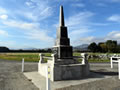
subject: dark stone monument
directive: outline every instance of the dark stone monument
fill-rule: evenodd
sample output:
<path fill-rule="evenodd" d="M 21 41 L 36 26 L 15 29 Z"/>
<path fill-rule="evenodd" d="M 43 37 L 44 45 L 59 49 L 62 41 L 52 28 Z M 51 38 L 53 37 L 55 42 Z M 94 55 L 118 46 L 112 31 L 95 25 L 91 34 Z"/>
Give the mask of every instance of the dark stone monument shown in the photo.
<path fill-rule="evenodd" d="M 63 6 L 61 6 L 60 9 L 60 19 L 59 26 L 57 32 L 57 38 L 55 44 L 55 48 L 57 49 L 55 49 L 57 52 L 58 59 L 72 59 L 73 58 L 73 54 L 72 56 L 73 53 L 72 50 L 72 46 L 70 46 L 70 41 L 68 37 L 67 27 L 65 26 L 64 17 Z"/>
<path fill-rule="evenodd" d="M 70 39 L 68 37 L 67 27 L 65 25 L 64 19 L 64 15 L 63 6 L 60 6 L 60 13 L 59 22 L 59 26 L 57 30 L 57 36 L 54 48 L 54 54 L 56 54 L 57 58 L 57 60 L 55 60 L 56 65 L 57 64 L 72 64 L 76 63 L 76 60 L 73 59 L 73 53 L 72 46 L 70 46 Z"/>

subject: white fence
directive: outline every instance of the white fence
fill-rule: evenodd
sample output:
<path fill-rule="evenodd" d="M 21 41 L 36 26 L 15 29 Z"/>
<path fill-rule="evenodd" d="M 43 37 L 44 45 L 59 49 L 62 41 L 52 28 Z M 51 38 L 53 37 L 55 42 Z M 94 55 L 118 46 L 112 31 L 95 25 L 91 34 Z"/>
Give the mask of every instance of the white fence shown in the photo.
<path fill-rule="evenodd" d="M 120 80 L 120 57 L 112 57 L 110 58 L 111 68 L 113 68 L 113 63 L 116 62 L 118 63 L 118 71 L 119 75 L 118 76 Z"/>

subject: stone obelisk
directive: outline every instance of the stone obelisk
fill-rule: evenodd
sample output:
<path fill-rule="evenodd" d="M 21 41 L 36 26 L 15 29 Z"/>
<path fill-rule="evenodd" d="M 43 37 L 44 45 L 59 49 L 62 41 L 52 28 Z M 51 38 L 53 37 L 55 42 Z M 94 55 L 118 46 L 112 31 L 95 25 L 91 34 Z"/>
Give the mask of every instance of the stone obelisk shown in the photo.
<path fill-rule="evenodd" d="M 57 32 L 57 36 L 55 44 L 55 48 L 57 49 L 55 49 L 57 53 L 57 56 L 58 60 L 63 60 L 72 59 L 73 57 L 72 45 L 71 47 L 70 44 L 70 39 L 68 37 L 67 27 L 65 25 L 64 19 L 64 15 L 63 6 L 60 6 L 60 13 L 59 22 L 59 26 Z"/>
<path fill-rule="evenodd" d="M 88 63 L 84 62 L 87 60 L 84 60 L 83 64 L 80 64 L 77 60 L 73 58 L 73 55 L 72 46 L 70 46 L 70 39 L 68 37 L 67 27 L 65 26 L 64 17 L 63 6 L 60 6 L 60 19 L 59 26 L 57 30 L 57 36 L 54 48 L 54 54 L 52 54 L 52 60 L 47 60 L 49 61 L 45 64 L 40 64 L 39 66 L 40 70 L 39 68 L 39 73 L 44 76 L 46 76 L 46 74 L 45 70 L 46 66 L 49 66 L 50 68 L 50 80 L 53 81 L 69 80 L 80 79 L 84 77 L 88 76 L 89 72 L 89 67 Z"/>

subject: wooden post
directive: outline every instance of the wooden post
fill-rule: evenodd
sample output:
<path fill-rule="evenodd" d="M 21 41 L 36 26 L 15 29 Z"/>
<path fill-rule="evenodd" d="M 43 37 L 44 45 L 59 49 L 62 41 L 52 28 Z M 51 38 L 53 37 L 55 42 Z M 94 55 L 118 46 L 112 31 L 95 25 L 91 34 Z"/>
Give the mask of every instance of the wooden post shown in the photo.
<path fill-rule="evenodd" d="M 47 70 L 46 77 L 46 90 L 50 90 L 50 66 L 47 66 Z"/>
<path fill-rule="evenodd" d="M 22 72 L 24 72 L 24 57 L 22 60 Z"/>

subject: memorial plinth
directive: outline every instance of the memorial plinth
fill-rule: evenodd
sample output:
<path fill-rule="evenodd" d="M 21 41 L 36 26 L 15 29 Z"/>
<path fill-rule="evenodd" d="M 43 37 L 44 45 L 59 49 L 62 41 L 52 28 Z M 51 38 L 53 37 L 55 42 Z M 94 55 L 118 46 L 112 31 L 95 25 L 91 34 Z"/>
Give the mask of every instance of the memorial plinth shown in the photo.
<path fill-rule="evenodd" d="M 86 55 L 83 55 L 83 59 L 82 64 L 77 61 L 77 60 L 73 58 L 73 50 L 71 45 L 70 47 L 70 39 L 68 37 L 67 27 L 65 26 L 64 17 L 63 6 L 61 6 L 60 9 L 60 22 L 59 26 L 57 30 L 57 36 L 54 48 L 54 54 L 52 56 L 52 60 L 48 60 L 48 62 L 47 63 L 43 63 L 39 64 L 39 71 L 38 71 L 41 75 L 45 76 L 46 74 L 45 69 L 49 64 L 50 68 L 50 77 L 51 81 L 56 81 L 67 80 L 71 80 L 84 78 L 89 75 L 89 65 L 86 58 Z"/>

